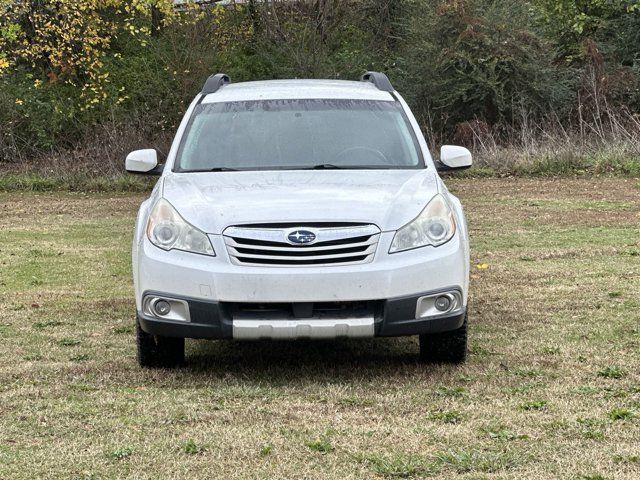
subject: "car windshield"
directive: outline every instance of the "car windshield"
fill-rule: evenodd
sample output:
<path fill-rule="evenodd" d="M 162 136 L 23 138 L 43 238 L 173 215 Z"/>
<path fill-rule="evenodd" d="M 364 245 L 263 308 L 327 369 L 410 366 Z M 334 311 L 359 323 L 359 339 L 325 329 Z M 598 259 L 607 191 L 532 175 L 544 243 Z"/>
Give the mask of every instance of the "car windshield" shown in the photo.
<path fill-rule="evenodd" d="M 201 104 L 196 107 L 181 141 L 174 170 L 178 172 L 239 170 L 365 168 L 394 169 L 423 168 L 424 164 L 414 133 L 407 118 L 398 102 L 331 99 L 298 99 L 228 102 Z"/>

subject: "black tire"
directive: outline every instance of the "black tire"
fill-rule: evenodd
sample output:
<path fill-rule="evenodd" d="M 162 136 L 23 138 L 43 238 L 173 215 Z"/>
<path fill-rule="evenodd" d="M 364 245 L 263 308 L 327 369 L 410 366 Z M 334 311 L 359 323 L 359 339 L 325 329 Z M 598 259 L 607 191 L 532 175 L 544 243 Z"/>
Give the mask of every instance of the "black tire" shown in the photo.
<path fill-rule="evenodd" d="M 419 336 L 420 350 L 420 359 L 425 362 L 432 363 L 448 363 L 459 364 L 465 362 L 467 354 L 467 316 L 465 315 L 464 324 L 459 328 L 452 331 L 433 334 L 425 334 Z"/>
<path fill-rule="evenodd" d="M 185 343 L 184 338 L 178 338 L 155 336 L 145 332 L 141 328 L 139 322 L 136 322 L 137 360 L 141 367 L 162 368 L 172 368 L 183 364 L 185 359 Z"/>

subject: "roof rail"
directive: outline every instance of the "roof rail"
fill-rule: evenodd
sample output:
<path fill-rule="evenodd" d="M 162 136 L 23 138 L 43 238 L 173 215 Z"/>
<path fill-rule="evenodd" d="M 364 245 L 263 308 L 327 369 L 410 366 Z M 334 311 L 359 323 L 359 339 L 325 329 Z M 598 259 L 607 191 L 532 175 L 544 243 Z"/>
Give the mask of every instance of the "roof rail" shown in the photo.
<path fill-rule="evenodd" d="M 373 83 L 378 89 L 383 91 L 390 92 L 394 92 L 394 88 L 386 75 L 382 72 L 378 72 L 368 71 L 361 77 L 361 81 Z"/>
<path fill-rule="evenodd" d="M 219 74 L 212 75 L 206 80 L 201 91 L 202 95 L 206 95 L 217 92 L 220 87 L 226 84 L 231 83 L 230 77 L 223 73 L 217 73 Z"/>

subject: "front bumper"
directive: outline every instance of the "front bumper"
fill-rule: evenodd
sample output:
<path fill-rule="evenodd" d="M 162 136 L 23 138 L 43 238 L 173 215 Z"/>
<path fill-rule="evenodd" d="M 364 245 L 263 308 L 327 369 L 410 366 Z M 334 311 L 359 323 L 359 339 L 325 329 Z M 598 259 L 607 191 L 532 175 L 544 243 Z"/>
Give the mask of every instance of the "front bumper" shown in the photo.
<path fill-rule="evenodd" d="M 291 302 L 323 302 L 395 299 L 453 287 L 461 291 L 464 306 L 467 302 L 469 270 L 469 252 L 465 242 L 458 233 L 450 242 L 436 248 L 428 247 L 392 254 L 388 253 L 394 232 L 382 232 L 374 259 L 369 263 L 353 265 L 314 267 L 287 267 L 241 266 L 232 264 L 221 235 L 209 235 L 217 256 L 211 257 L 178 251 L 165 251 L 153 246 L 143 234 L 135 246 L 133 262 L 137 310 L 142 311 L 142 294 L 149 291 L 164 292 L 175 297 L 188 298 L 205 302 L 239 302 L 262 303 Z"/>
<path fill-rule="evenodd" d="M 271 320 L 267 318 L 250 320 L 240 319 L 236 316 L 230 303 L 172 296 L 165 296 L 189 306 L 189 321 L 183 321 L 160 319 L 146 311 L 138 311 L 138 319 L 143 330 L 148 333 L 167 337 L 256 340 L 260 339 L 337 338 L 341 337 L 362 338 L 378 336 L 383 337 L 405 336 L 436 333 L 453 330 L 462 327 L 466 313 L 466 307 L 461 304 L 449 313 L 423 318 L 416 318 L 416 305 L 420 305 L 420 298 L 439 296 L 440 291 L 370 302 L 370 313 L 346 318 L 292 318 Z M 152 296 L 162 297 L 163 293 L 153 292 L 145 292 L 145 298 Z"/>

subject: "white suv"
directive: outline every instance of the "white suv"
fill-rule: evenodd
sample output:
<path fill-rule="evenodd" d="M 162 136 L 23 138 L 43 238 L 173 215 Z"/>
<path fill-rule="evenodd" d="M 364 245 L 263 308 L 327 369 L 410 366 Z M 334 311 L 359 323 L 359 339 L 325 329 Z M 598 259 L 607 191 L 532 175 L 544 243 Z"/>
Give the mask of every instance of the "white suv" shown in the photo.
<path fill-rule="evenodd" d="M 327 80 L 296 80 L 232 83 L 225 74 L 212 75 L 190 105 L 180 125 L 164 165 L 158 165 L 156 150 L 137 150 L 126 158 L 127 171 L 162 175 L 149 197 L 140 207 L 133 243 L 133 271 L 137 312 L 138 362 L 143 366 L 174 366 L 184 361 L 184 338 L 253 340 L 266 339 L 320 339 L 419 335 L 421 359 L 438 362 L 463 362 L 466 356 L 469 253 L 467 228 L 460 201 L 449 192 L 436 171 L 470 167 L 472 154 L 462 147 L 444 146 L 439 163 L 433 160 L 415 117 L 383 73 L 367 72 L 359 82 Z"/>

